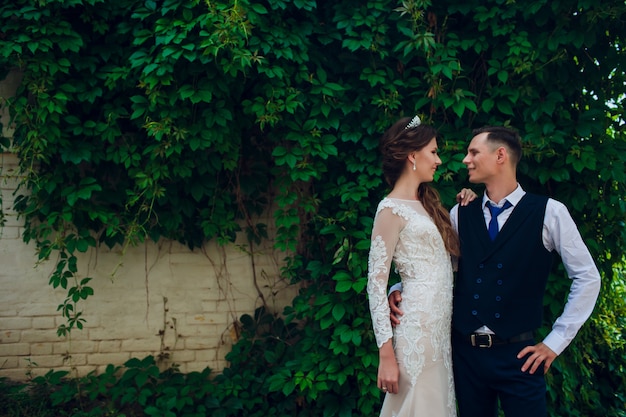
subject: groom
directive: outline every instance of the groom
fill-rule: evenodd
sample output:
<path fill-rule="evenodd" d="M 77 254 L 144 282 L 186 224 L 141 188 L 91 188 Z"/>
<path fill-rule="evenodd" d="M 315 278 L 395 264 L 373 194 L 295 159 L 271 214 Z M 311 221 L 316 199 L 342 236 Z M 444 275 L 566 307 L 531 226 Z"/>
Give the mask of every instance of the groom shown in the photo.
<path fill-rule="evenodd" d="M 456 393 L 460 417 L 496 417 L 499 400 L 506 417 L 547 416 L 545 374 L 557 356 L 567 347 L 593 310 L 600 288 L 599 272 L 567 209 L 562 203 L 547 197 L 526 193 L 517 182 L 516 169 L 522 153 L 519 133 L 504 127 L 485 127 L 475 130 L 463 163 L 467 166 L 470 182 L 486 184 L 485 195 L 464 207 L 457 204 L 451 211 L 451 220 L 460 237 L 461 253 L 453 298 L 452 340 Z M 542 342 L 535 343 L 534 331 L 541 326 L 544 294 L 555 250 L 560 255 L 568 275 L 572 282 L 569 295 L 562 314 L 553 324 L 552 330 Z M 393 288 L 389 298 L 392 314 L 392 323 L 397 324 L 396 314 L 402 314 L 397 305 L 402 295 Z"/>

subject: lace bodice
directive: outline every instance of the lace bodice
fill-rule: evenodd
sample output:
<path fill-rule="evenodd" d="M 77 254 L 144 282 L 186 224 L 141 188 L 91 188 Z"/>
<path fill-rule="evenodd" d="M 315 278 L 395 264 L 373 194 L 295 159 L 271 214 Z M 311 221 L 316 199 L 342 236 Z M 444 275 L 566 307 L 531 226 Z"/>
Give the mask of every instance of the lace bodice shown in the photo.
<path fill-rule="evenodd" d="M 379 348 L 392 337 L 394 331 L 390 323 L 387 293 L 389 274 L 393 262 L 402 282 L 402 302 L 400 306 L 404 314 L 395 330 L 397 353 L 397 360 L 406 367 L 414 384 L 426 361 L 440 360 L 449 361 L 450 345 L 450 328 L 452 308 L 452 287 L 453 281 L 451 257 L 445 248 L 443 240 L 436 226 L 419 201 L 413 201 L 385 198 L 379 203 L 374 222 L 368 266 L 368 282 L 367 289 L 374 332 Z"/>

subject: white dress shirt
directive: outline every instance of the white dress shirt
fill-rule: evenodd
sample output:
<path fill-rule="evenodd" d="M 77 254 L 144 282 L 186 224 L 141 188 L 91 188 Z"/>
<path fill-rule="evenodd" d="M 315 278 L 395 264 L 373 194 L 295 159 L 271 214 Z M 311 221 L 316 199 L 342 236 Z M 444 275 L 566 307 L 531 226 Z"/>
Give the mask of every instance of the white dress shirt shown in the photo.
<path fill-rule="evenodd" d="M 572 281 L 569 295 L 562 314 L 556 320 L 552 326 L 552 330 L 542 342 L 559 355 L 571 342 L 584 323 L 592 313 L 600 290 L 601 281 L 599 272 L 568 210 L 564 204 L 550 198 L 547 202 L 542 235 L 544 247 L 549 251 L 555 250 L 560 255 L 568 276 Z M 501 208 L 506 200 L 513 205 L 501 213 L 497 218 L 499 230 L 504 225 L 515 207 L 526 193 L 518 183 L 517 188 L 502 200 L 498 202 L 491 202 Z M 491 214 L 485 203 L 490 201 L 485 192 L 482 203 L 486 228 L 491 220 Z M 452 225 L 458 232 L 458 203 L 450 212 Z M 476 330 L 482 332 L 491 332 L 487 327 Z"/>

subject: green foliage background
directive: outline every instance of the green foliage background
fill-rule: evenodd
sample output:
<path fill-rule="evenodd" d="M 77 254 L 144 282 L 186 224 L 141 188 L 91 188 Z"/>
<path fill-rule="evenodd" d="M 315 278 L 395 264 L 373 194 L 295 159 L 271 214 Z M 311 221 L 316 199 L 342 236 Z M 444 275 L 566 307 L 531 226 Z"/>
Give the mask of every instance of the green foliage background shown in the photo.
<path fill-rule="evenodd" d="M 68 322 L 59 328 L 59 335 L 84 326 L 80 302 L 93 294 L 88 277 L 80 277 L 75 256 L 99 244 L 124 246 L 148 239 L 169 238 L 196 247 L 213 238 L 226 245 L 240 232 L 245 233 L 251 246 L 267 237 L 266 225 L 255 223 L 255 214 L 274 208 L 277 247 L 290 253 L 283 272 L 303 288 L 281 319 L 262 310 L 241 319 L 246 333 L 230 354 L 231 367 L 219 375 L 224 396 L 236 404 L 221 408 L 222 415 L 375 415 L 381 400 L 375 385 L 377 352 L 370 325 L 365 293 L 369 237 L 375 205 L 385 192 L 377 151 L 379 135 L 399 117 L 417 114 L 440 130 L 443 163 L 435 184 L 450 207 L 457 189 L 467 185 L 462 159 L 471 129 L 487 124 L 506 124 L 519 128 L 525 140 L 520 180 L 525 189 L 546 194 L 567 203 L 603 274 L 604 286 L 595 314 L 569 349 L 559 358 L 549 376 L 551 414 L 557 416 L 624 416 L 626 407 L 624 264 L 626 172 L 626 139 L 624 128 L 626 4 L 622 1 L 470 0 L 445 2 L 370 0 L 219 1 L 167 0 L 16 0 L 0 4 L 0 71 L 22 70 L 24 82 L 8 103 L 16 129 L 12 143 L 2 138 L 2 146 L 17 151 L 25 178 L 16 206 L 26 224 L 25 240 L 36 241 L 40 260 L 58 252 L 60 260 L 49 284 L 67 289 L 67 300 L 58 307 Z M 546 297 L 546 324 L 559 314 L 569 283 L 562 268 L 555 268 Z"/>

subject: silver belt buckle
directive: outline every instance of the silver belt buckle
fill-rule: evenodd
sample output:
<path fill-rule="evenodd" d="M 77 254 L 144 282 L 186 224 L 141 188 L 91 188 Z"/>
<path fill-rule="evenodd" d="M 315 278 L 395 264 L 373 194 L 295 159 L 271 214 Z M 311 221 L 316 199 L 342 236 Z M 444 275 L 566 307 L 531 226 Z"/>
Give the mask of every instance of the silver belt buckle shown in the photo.
<path fill-rule="evenodd" d="M 482 348 L 488 348 L 492 347 L 493 343 L 493 339 L 491 334 L 472 334 L 470 337 L 471 342 L 472 346 Z M 479 339 L 478 341 L 476 340 Z"/>

